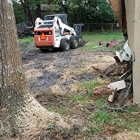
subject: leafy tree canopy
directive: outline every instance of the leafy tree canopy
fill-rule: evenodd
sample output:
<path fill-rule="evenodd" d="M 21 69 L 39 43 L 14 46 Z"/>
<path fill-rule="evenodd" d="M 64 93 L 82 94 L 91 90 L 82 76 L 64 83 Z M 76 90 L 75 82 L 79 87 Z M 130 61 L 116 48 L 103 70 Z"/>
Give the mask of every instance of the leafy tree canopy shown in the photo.
<path fill-rule="evenodd" d="M 19 0 L 19 1 L 22 5 L 26 5 L 26 9 L 31 9 L 30 10 L 32 15 L 33 15 L 37 17 L 38 16 L 37 13 L 40 13 L 35 9 L 39 8 L 43 10 L 43 14 L 61 13 L 65 13 L 69 15 L 68 16 L 69 23 L 91 23 L 104 23 L 115 22 L 116 20 L 116 19 L 109 3 L 105 0 L 46 0 L 48 1 L 44 0 Z M 26 19 L 22 17 L 25 15 L 28 15 L 24 13 L 23 15 L 23 8 L 18 9 L 18 8 L 17 4 L 14 4 L 15 15 L 18 22 L 19 21 Z M 20 5 L 19 7 L 21 7 Z M 26 11 L 28 10 L 24 10 Z"/>

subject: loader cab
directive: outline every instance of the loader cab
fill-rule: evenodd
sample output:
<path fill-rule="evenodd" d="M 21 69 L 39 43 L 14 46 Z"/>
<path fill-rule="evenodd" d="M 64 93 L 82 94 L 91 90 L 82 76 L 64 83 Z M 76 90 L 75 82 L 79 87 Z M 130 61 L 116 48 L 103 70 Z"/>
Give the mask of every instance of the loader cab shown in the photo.
<path fill-rule="evenodd" d="M 64 24 L 68 25 L 67 18 L 67 14 L 56 14 L 52 15 L 48 15 L 44 16 L 44 20 L 47 20 L 45 21 L 49 20 L 53 20 L 55 16 L 58 16 Z"/>

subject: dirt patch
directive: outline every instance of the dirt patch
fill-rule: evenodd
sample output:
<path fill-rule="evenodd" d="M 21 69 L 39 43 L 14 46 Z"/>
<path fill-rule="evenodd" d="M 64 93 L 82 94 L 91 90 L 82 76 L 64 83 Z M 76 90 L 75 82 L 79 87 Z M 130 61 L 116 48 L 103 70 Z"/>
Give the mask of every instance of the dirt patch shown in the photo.
<path fill-rule="evenodd" d="M 66 94 L 71 92 L 71 88 L 74 83 L 82 81 L 88 81 L 98 77 L 98 75 L 93 71 L 95 71 L 92 67 L 102 70 L 104 70 L 111 65 L 115 63 L 115 61 L 113 57 L 114 54 L 111 52 L 88 52 L 82 51 L 82 49 L 81 48 L 75 49 L 65 52 L 58 52 L 60 51 L 42 53 L 39 49 L 33 48 L 35 49 L 27 49 L 32 45 L 27 43 L 23 44 L 23 42 L 21 45 L 23 64 L 25 71 L 25 72 L 29 86 L 29 88 L 32 92 L 36 94 L 38 91 L 42 90 L 54 92 L 62 92 Z"/>
<path fill-rule="evenodd" d="M 112 138 L 108 138 L 108 140 L 139 140 L 140 138 L 140 133 L 134 132 L 124 132 L 122 133 L 117 134 Z"/>

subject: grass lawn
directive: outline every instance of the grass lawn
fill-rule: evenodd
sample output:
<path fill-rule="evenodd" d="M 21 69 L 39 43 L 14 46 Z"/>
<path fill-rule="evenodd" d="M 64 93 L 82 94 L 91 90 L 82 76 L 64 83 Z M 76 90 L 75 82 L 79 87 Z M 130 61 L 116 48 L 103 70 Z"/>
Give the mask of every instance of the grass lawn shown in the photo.
<path fill-rule="evenodd" d="M 92 48 L 94 45 L 98 45 L 99 41 L 101 41 L 105 43 L 109 42 L 113 39 L 116 39 L 118 41 L 123 39 L 123 35 L 121 31 L 113 31 L 115 32 L 110 32 L 98 33 L 90 32 L 92 33 L 88 32 L 84 32 L 83 35 L 84 40 L 91 42 L 89 43 L 93 43 L 92 46 L 93 44 Z M 34 40 L 34 38 L 32 37 L 24 37 L 23 39 L 19 39 L 19 42 L 22 42 L 20 43 L 25 42 L 33 42 Z"/>
<path fill-rule="evenodd" d="M 108 48 L 106 48 L 106 44 L 110 42 L 111 40 L 116 39 L 117 42 L 124 40 L 124 38 L 122 32 L 123 31 L 113 31 L 115 32 L 111 32 L 97 33 L 84 33 L 83 36 L 84 40 L 88 41 L 88 42 L 85 46 L 88 51 L 95 51 L 100 50 L 102 49 L 98 48 L 93 49 L 94 47 L 99 45 L 99 42 L 103 42 L 103 48 L 106 50 L 108 50 Z"/>
<path fill-rule="evenodd" d="M 107 102 L 106 103 L 108 96 L 103 96 L 98 99 L 94 99 L 94 96 L 92 91 L 93 87 L 95 87 L 103 84 L 105 82 L 98 80 L 100 81 L 95 81 L 91 80 L 93 81 L 86 81 L 81 83 L 77 83 L 78 88 L 79 87 L 84 88 L 89 91 L 88 92 L 87 94 L 83 94 L 79 93 L 74 95 L 69 95 L 60 97 L 61 103 L 62 104 L 53 103 L 52 101 L 54 97 L 51 93 L 47 93 L 46 95 L 48 98 L 52 98 L 51 102 L 48 102 L 48 105 L 45 107 L 50 111 L 57 112 L 62 115 L 66 116 L 71 113 L 74 114 L 78 115 L 87 120 L 88 124 L 85 129 L 81 132 L 80 132 L 83 137 L 87 140 L 92 140 L 92 135 L 99 135 L 105 132 L 109 135 L 114 135 L 112 134 L 120 133 L 126 131 L 130 131 L 139 132 L 140 134 L 140 110 L 137 106 L 133 105 L 132 104 L 119 109 L 115 109 L 108 107 Z M 102 50 L 106 51 L 110 50 L 113 51 L 113 48 L 107 48 L 105 43 L 109 43 L 112 39 L 116 39 L 119 42 L 123 40 L 124 40 L 123 35 L 121 31 L 113 31 L 115 32 L 94 33 L 83 33 L 83 40 L 88 41 L 86 45 L 80 48 L 89 51 L 93 52 L 98 51 L 102 51 Z M 23 39 L 19 39 L 19 43 L 26 42 L 34 42 L 34 41 L 33 37 L 28 37 Z M 98 45 L 100 41 L 104 43 L 105 44 L 101 47 L 95 48 L 92 47 L 98 46 Z"/>
<path fill-rule="evenodd" d="M 25 37 L 21 39 L 19 39 L 19 43 L 30 42 L 34 42 L 34 37 L 28 36 L 30 37 Z"/>

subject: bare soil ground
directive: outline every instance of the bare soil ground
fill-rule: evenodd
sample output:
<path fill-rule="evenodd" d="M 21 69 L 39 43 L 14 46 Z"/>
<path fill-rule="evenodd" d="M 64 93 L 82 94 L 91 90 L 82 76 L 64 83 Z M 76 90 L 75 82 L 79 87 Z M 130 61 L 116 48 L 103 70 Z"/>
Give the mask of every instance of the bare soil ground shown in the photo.
<path fill-rule="evenodd" d="M 76 49 L 72 49 L 69 51 L 61 52 L 57 50 L 49 52 L 41 52 L 39 49 L 35 48 L 34 44 L 28 43 L 21 43 L 20 46 L 22 54 L 23 66 L 24 67 L 28 85 L 31 92 L 38 101 L 46 108 L 50 111 L 54 111 L 68 118 L 72 118 L 74 125 L 71 130 L 61 130 L 55 126 L 51 126 L 44 131 L 35 136 L 29 139 L 36 140 L 122 140 L 120 139 L 127 140 L 131 139 L 136 140 L 140 139 L 139 133 L 127 132 L 123 132 L 117 131 L 111 127 L 106 127 L 102 132 L 94 133 L 89 132 L 89 126 L 90 128 L 92 118 L 88 118 L 89 114 L 94 114 L 96 106 L 95 105 L 94 100 L 96 100 L 92 94 L 91 99 L 88 103 L 76 103 L 79 101 L 75 97 L 75 95 L 84 95 L 89 94 L 89 89 L 79 86 L 78 87 L 78 83 L 86 82 L 95 80 L 100 80 L 101 83 L 107 85 L 114 77 L 120 75 L 124 73 L 126 69 L 125 65 L 119 67 L 113 57 L 114 53 L 110 51 L 106 51 L 90 52 L 81 47 Z M 74 101 L 77 100 L 77 102 Z"/>
<path fill-rule="evenodd" d="M 25 71 L 25 72 L 29 86 L 30 89 L 33 94 L 38 94 L 38 92 L 42 91 L 42 90 L 53 93 L 66 94 L 71 94 L 78 93 L 71 87 L 74 83 L 92 80 L 98 77 L 99 77 L 99 73 L 95 72 L 95 71 L 99 70 L 101 73 L 101 71 L 105 71 L 108 67 L 115 63 L 115 61 L 113 57 L 114 53 L 110 52 L 102 51 L 104 52 L 88 52 L 81 48 L 75 49 L 73 49 L 69 51 L 61 52 L 57 50 L 52 52 L 45 52 L 41 53 L 39 49 L 35 49 L 33 44 L 26 43 L 22 43 L 21 45 L 22 55 L 23 64 Z"/>

